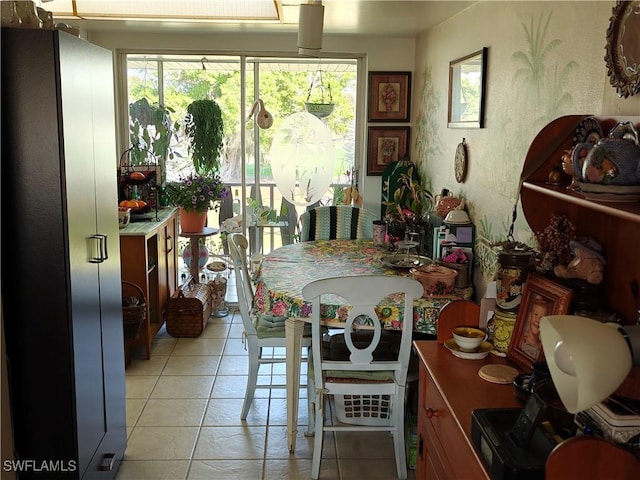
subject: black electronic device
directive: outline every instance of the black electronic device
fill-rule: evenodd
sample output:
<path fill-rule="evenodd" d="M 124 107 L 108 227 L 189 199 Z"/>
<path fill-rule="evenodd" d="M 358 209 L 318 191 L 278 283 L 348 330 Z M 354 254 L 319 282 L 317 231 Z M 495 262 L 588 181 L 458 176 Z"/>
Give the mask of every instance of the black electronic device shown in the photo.
<path fill-rule="evenodd" d="M 546 404 L 533 392 L 518 417 L 514 425 L 509 433 L 514 441 L 519 447 L 526 448 L 528 447 L 537 427 L 539 425 L 545 410 Z"/>
<path fill-rule="evenodd" d="M 487 471 L 493 480 L 544 480 L 544 467 L 549 454 L 557 444 L 553 438 L 541 425 L 539 421 L 530 421 L 532 410 L 526 414 L 527 418 L 522 421 L 523 409 L 513 408 L 503 409 L 477 409 L 472 412 L 472 423 L 471 434 L 473 444 Z M 531 435 L 526 447 L 519 446 L 515 439 Z M 515 425 L 518 432 L 514 435 L 514 429 Z"/>

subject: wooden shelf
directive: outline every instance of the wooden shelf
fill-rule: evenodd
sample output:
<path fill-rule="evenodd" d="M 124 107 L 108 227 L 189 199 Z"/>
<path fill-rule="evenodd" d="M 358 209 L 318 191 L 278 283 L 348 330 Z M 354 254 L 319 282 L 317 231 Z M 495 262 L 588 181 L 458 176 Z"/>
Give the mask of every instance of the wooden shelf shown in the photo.
<path fill-rule="evenodd" d="M 636 223 L 640 223 L 640 202 L 602 202 L 594 201 L 586 198 L 581 193 L 573 191 L 564 186 L 554 186 L 539 182 L 523 182 L 523 189 L 529 189 L 535 192 L 552 197 L 560 201 L 572 203 L 582 208 L 597 211 L 613 217 L 619 218 Z"/>
<path fill-rule="evenodd" d="M 554 120 L 542 129 L 531 143 L 523 168 L 523 184 L 520 192 L 522 209 L 530 228 L 535 232 L 541 232 L 548 226 L 553 214 L 564 214 L 576 227 L 576 235 L 590 237 L 602 245 L 606 263 L 602 285 L 608 306 L 621 314 L 623 324 L 630 325 L 637 323 L 640 307 L 640 257 L 637 253 L 640 234 L 640 202 L 601 202 L 588 199 L 580 193 L 561 186 L 553 186 L 546 183 L 551 169 L 560 164 L 563 153 L 572 147 L 576 125 L 584 119 L 586 115 L 569 115 Z M 640 368 L 634 368 L 617 393 L 631 398 L 640 399 Z M 638 129 L 640 125 L 640 117 L 615 117 L 595 116 L 606 135 L 618 122 L 633 122 Z"/>

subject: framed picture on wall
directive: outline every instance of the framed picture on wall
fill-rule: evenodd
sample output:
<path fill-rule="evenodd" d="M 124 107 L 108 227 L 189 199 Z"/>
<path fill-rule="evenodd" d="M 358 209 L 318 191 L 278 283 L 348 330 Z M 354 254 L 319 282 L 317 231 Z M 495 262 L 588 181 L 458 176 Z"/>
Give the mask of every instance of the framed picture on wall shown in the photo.
<path fill-rule="evenodd" d="M 410 117 L 411 72 L 380 72 L 374 71 L 369 73 L 368 92 L 369 96 L 368 105 L 368 118 L 369 122 L 408 122 Z"/>
<path fill-rule="evenodd" d="M 410 127 L 406 126 L 400 127 L 369 127 L 368 131 L 367 170 L 367 175 L 382 175 L 388 164 L 401 160 L 406 155 L 409 144 L 409 139 Z"/>
<path fill-rule="evenodd" d="M 450 62 L 449 73 L 448 118 L 448 128 L 484 128 L 486 78 L 487 72 L 487 55 L 488 49 L 485 47 L 480 50 Z"/>
<path fill-rule="evenodd" d="M 510 360 L 517 364 L 526 371 L 531 371 L 531 363 L 545 359 L 540 338 L 540 319 L 546 315 L 562 315 L 568 312 L 573 295 L 573 291 L 544 277 L 530 273 L 523 287 L 522 294 L 522 301 L 518 309 L 517 317 L 509 344 L 507 355 Z"/>

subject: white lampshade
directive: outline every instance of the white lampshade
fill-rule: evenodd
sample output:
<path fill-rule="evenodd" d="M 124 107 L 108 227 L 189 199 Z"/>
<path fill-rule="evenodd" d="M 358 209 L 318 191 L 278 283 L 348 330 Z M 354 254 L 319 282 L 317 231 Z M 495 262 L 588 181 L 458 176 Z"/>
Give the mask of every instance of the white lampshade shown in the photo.
<path fill-rule="evenodd" d="M 564 405 L 569 412 L 576 413 L 587 409 L 601 401 L 614 392 L 626 378 L 632 366 L 632 357 L 629 344 L 616 324 L 607 324 L 579 316 L 565 315 L 544 316 L 540 323 L 540 337 L 553 382 Z"/>
<path fill-rule="evenodd" d="M 298 45 L 298 54 L 306 56 L 318 56 L 322 46 L 324 15 L 324 7 L 320 1 L 315 1 L 310 3 L 300 4 L 299 9 L 298 34 L 297 47 Z"/>

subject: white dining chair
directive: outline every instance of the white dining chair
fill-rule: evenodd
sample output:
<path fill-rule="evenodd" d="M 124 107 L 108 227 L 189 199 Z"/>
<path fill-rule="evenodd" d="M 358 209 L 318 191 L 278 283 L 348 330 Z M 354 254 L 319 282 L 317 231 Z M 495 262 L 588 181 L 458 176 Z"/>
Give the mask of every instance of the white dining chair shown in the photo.
<path fill-rule="evenodd" d="M 312 359 L 309 363 L 309 374 L 315 386 L 315 435 L 311 476 L 314 480 L 319 478 L 324 432 L 357 431 L 389 431 L 393 436 L 398 479 L 407 479 L 405 446 L 404 415 L 406 380 L 410 356 L 413 325 L 413 300 L 423 294 L 422 284 L 410 278 L 398 276 L 368 275 L 321 279 L 310 283 L 303 288 L 303 297 L 312 303 Z M 325 295 L 339 295 L 350 308 L 344 327 L 344 342 L 349 352 L 345 360 L 327 360 L 322 347 L 321 306 Z M 381 323 L 375 309 L 382 299 L 392 294 L 399 294 L 404 296 L 402 317 L 403 321 L 400 344 L 396 358 L 390 360 L 376 360 L 376 350 L 382 336 Z M 340 423 L 330 424 L 325 423 L 325 400 L 332 395 Z M 356 345 L 351 337 L 362 337 L 363 324 L 370 333 L 368 342 Z"/>
<path fill-rule="evenodd" d="M 274 349 L 279 348 L 286 349 L 285 328 L 285 318 L 259 314 L 253 310 L 254 291 L 247 265 L 247 257 L 248 239 L 238 232 L 227 235 L 230 256 L 234 265 L 238 303 L 243 323 L 244 333 L 248 355 L 248 374 L 244 400 L 240 419 L 245 420 L 254 397 L 256 388 L 265 389 L 284 389 L 287 385 L 270 383 L 262 384 L 257 383 L 260 366 L 280 363 L 285 364 L 285 355 L 275 355 Z M 314 430 L 314 421 L 311 404 L 313 400 L 313 391 L 308 391 L 309 418 L 307 434 L 312 434 Z M 304 349 L 309 350 L 311 339 L 309 332 L 302 338 L 302 345 Z M 264 349 L 269 349 L 269 353 L 265 354 Z"/>

